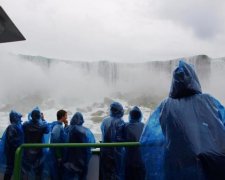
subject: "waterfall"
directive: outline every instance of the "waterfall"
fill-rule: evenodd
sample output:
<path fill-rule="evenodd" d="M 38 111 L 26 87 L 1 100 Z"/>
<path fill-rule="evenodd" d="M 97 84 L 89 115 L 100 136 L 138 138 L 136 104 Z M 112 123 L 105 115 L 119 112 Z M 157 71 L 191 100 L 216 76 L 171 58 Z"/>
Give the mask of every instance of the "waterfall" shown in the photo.
<path fill-rule="evenodd" d="M 65 106 L 73 104 L 78 105 L 85 102 L 93 102 L 104 99 L 106 97 L 113 97 L 117 96 L 133 103 L 141 101 L 149 102 L 153 100 L 156 104 L 168 95 L 171 81 L 172 73 L 177 64 L 180 59 L 176 59 L 165 61 L 153 61 L 138 63 L 110 62 L 106 61 L 90 62 L 62 60 L 38 56 L 20 55 L 8 55 L 5 59 L 0 61 L 0 76 L 1 86 L 0 95 L 1 109 L 8 110 L 15 106 L 26 107 L 24 111 L 34 105 L 41 104 L 46 107 L 55 106 Z M 204 91 L 211 93 L 224 100 L 223 88 L 225 88 L 222 75 L 225 65 L 225 58 L 213 59 L 205 55 L 199 55 L 191 57 L 182 58 L 194 65 L 197 72 Z"/>

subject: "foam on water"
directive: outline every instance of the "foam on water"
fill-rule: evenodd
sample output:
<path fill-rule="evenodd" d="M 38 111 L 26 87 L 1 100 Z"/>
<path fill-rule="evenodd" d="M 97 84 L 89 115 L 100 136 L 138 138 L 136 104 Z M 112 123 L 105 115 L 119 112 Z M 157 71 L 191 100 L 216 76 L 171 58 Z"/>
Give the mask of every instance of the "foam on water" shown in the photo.
<path fill-rule="evenodd" d="M 65 109 L 68 113 L 68 118 L 69 122 L 75 112 L 80 110 L 84 111 L 82 113 L 84 117 L 85 123 L 84 121 L 84 126 L 90 128 L 91 130 L 94 134 L 97 140 L 97 141 L 101 140 L 101 133 L 100 126 L 103 118 L 107 116 L 109 111 L 109 106 L 106 104 L 102 105 L 104 106 L 90 108 L 90 106 L 85 107 L 81 108 L 77 107 L 69 107 Z M 47 122 L 52 122 L 56 120 L 56 112 L 60 109 L 53 108 L 52 109 L 44 110 L 42 111 Z M 1 119 L 0 130 L 1 134 L 4 131 L 9 124 L 9 112 L 0 112 Z M 116 101 L 121 102 L 124 107 L 125 114 L 124 114 L 123 118 L 125 122 L 128 122 L 128 114 L 129 110 L 133 107 L 126 102 L 122 100 L 118 99 L 113 99 Z M 143 113 L 143 122 L 146 122 L 152 110 L 149 108 L 144 107 L 140 107 L 140 108 Z M 28 114 L 24 114 L 23 118 L 22 119 L 24 123 L 27 119 Z"/>

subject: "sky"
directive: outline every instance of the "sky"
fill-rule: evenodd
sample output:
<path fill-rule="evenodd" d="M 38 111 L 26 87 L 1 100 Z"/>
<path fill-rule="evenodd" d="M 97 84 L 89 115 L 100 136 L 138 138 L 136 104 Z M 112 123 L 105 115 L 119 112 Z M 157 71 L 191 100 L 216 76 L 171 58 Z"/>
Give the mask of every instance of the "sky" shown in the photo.
<path fill-rule="evenodd" d="M 213 58 L 221 57 L 225 57 L 225 53 L 224 49 L 225 45 L 225 0 L 131 0 L 68 0 L 64 1 L 60 0 L 0 0 L 0 4 L 25 37 L 27 41 L 0 44 L 0 53 L 8 52 L 13 53 L 24 54 L 76 61 L 93 61 L 106 60 L 120 62 L 139 62 L 157 60 L 166 60 L 197 55 L 201 54 L 205 54 Z"/>

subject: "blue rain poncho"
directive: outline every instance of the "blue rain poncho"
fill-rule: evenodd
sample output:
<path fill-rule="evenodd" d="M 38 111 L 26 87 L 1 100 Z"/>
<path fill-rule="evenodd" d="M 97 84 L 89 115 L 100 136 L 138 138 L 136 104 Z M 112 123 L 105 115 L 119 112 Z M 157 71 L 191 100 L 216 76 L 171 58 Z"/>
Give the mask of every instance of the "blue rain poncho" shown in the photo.
<path fill-rule="evenodd" d="M 59 121 L 56 121 L 52 123 L 51 126 L 51 135 L 50 142 L 53 143 L 65 143 L 66 138 L 66 134 L 65 129 L 63 126 L 63 123 Z"/>
<path fill-rule="evenodd" d="M 126 147 L 125 150 L 125 179 L 128 180 L 144 180 L 145 176 L 145 171 L 144 164 L 141 158 L 141 151 L 140 147 L 129 147 L 131 148 Z M 139 142 L 140 137 L 142 133 L 144 127 L 144 123 L 141 122 L 142 118 L 142 114 L 141 110 L 137 107 L 136 106 L 130 111 L 129 116 L 129 123 L 126 123 L 124 131 L 125 137 L 125 141 L 128 142 Z"/>
<path fill-rule="evenodd" d="M 200 84 L 196 74 L 191 66 L 181 60 L 178 65 L 173 74 L 173 78 L 169 98 L 162 102 L 156 109 L 150 117 L 145 127 L 142 135 L 140 141 L 142 145 L 142 151 L 143 159 L 145 163 L 147 176 L 146 179 L 151 180 L 158 179 L 175 180 L 188 179 L 186 180 L 213 179 L 225 179 L 224 166 L 225 168 L 225 129 L 223 125 L 225 109 L 215 98 L 207 94 L 202 94 Z"/>
<path fill-rule="evenodd" d="M 6 135 L 5 137 L 5 132 L 4 132 L 1 138 L 0 143 L 0 154 L 3 156 L 0 156 L 0 172 L 3 173 L 5 172 L 6 166 L 6 162 L 5 147 L 5 139 Z"/>
<path fill-rule="evenodd" d="M 35 108 L 31 113 L 29 119 L 29 121 L 27 121 L 23 124 L 24 138 L 24 143 L 43 143 L 44 141 L 44 134 L 48 134 L 49 132 L 49 127 L 47 123 L 41 119 L 41 113 L 39 109 Z M 44 154 L 44 150 L 40 148 L 30 148 L 24 150 L 23 161 L 23 174 L 24 174 L 29 177 L 33 177 L 34 176 L 41 179 L 43 176 L 43 168 Z"/>
<path fill-rule="evenodd" d="M 51 179 L 57 180 L 58 179 L 62 179 L 63 169 L 62 164 L 63 154 L 64 148 L 51 148 L 48 154 L 48 166 L 50 174 Z M 54 121 L 49 125 L 50 127 L 51 132 L 50 137 L 50 143 L 65 143 L 66 141 L 66 134 L 64 126 L 63 128 L 63 123 L 59 121 Z"/>
<path fill-rule="evenodd" d="M 23 134 L 21 122 L 22 122 L 21 117 L 22 119 L 22 114 L 19 113 L 14 111 L 11 111 L 9 115 L 10 123 L 3 135 L 1 143 L 0 152 L 1 150 L 1 160 L 3 160 L 3 162 L 1 162 L 1 171 L 5 171 L 5 179 L 10 179 L 12 175 L 14 166 L 15 153 L 17 148 L 23 143 Z"/>
<path fill-rule="evenodd" d="M 120 180 L 124 179 L 124 148 L 122 147 L 111 147 L 109 148 L 101 148 L 101 159 L 100 163 L 101 165 L 100 170 L 101 174 L 100 175 L 102 180 Z M 110 106 L 110 116 L 103 119 L 103 121 L 101 125 L 102 137 L 102 142 L 105 143 L 116 142 L 120 142 L 124 141 L 124 128 L 125 124 L 122 118 L 124 114 L 124 112 L 123 108 L 121 104 L 117 102 L 113 102 Z"/>
<path fill-rule="evenodd" d="M 65 169 L 63 179 L 76 179 L 81 180 L 86 179 L 87 174 L 88 170 L 88 164 L 91 157 L 91 148 L 87 147 L 89 148 L 66 148 L 64 155 L 64 167 Z M 91 131 L 87 128 L 83 126 L 84 121 L 83 116 L 80 112 L 76 112 L 78 113 L 75 113 L 70 122 L 70 124 L 67 130 L 67 143 L 95 143 L 95 139 L 94 136 Z"/>

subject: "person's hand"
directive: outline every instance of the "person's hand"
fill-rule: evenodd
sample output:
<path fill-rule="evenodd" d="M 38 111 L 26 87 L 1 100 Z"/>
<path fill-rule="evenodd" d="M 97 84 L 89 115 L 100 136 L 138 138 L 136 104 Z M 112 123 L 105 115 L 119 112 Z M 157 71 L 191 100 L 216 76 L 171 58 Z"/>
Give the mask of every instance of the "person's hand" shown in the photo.
<path fill-rule="evenodd" d="M 64 122 L 65 127 L 69 126 L 68 125 L 68 121 L 66 119 Z"/>

